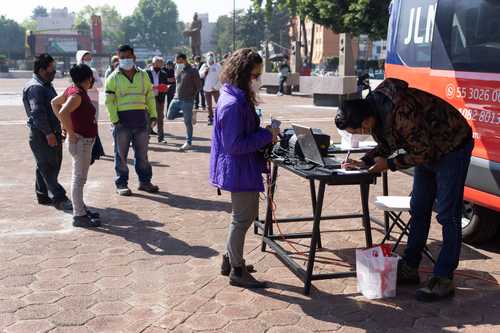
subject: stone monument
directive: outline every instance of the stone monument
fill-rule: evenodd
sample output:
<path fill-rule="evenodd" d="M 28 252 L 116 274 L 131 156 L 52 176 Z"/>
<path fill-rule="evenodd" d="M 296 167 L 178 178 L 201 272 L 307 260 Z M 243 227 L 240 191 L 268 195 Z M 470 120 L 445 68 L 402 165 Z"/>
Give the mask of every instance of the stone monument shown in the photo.
<path fill-rule="evenodd" d="M 200 19 L 199 21 L 198 15 L 199 14 L 195 13 L 192 21 L 188 29 L 184 31 L 184 35 L 190 37 L 191 39 L 191 48 L 193 57 L 197 56 L 201 56 L 201 35 L 202 23 Z"/>

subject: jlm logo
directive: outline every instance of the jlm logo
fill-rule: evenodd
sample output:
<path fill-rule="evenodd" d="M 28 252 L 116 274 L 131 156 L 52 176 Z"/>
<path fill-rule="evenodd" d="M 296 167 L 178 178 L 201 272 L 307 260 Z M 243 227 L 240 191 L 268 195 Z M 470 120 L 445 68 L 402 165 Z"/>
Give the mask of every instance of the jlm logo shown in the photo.
<path fill-rule="evenodd" d="M 432 41 L 436 10 L 436 5 L 429 5 L 427 11 L 427 15 L 423 17 L 422 12 L 424 7 L 411 8 L 410 13 L 408 32 L 407 36 L 403 43 L 407 45 L 411 43 L 418 44 L 428 43 Z M 425 21 L 425 32 L 424 34 L 423 27 Z"/>

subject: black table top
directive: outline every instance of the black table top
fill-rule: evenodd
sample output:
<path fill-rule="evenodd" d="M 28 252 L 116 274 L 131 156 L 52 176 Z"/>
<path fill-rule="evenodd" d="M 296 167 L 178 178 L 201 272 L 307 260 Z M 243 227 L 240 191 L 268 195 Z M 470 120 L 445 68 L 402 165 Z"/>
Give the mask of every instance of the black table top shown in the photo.
<path fill-rule="evenodd" d="M 314 180 L 324 181 L 330 185 L 353 185 L 365 183 L 363 184 L 376 184 L 376 178 L 380 176 L 380 174 L 372 174 L 365 172 L 359 172 L 346 174 L 341 172 L 337 169 L 327 169 L 308 163 L 301 163 L 295 164 L 285 163 L 285 159 L 281 158 L 276 158 L 271 161 L 280 167 L 285 169 L 303 178 Z"/>

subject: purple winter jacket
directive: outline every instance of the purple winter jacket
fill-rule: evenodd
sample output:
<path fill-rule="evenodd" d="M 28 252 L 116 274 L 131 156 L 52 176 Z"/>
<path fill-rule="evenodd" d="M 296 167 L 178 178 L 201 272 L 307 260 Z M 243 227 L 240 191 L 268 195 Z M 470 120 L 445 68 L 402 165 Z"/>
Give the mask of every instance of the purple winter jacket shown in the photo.
<path fill-rule="evenodd" d="M 257 126 L 257 118 L 254 110 L 250 108 L 243 91 L 235 86 L 224 84 L 217 105 L 215 115 L 215 121 L 212 134 L 209 181 L 214 187 L 231 192 L 264 192 L 262 174 L 266 169 L 265 160 L 257 151 L 272 142 L 272 134 L 267 130 Z"/>

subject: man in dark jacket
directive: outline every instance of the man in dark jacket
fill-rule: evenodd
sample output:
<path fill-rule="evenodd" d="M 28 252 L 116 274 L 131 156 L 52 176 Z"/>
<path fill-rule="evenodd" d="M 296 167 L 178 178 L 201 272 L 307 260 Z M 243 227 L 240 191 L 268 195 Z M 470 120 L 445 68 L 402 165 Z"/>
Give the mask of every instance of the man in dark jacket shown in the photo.
<path fill-rule="evenodd" d="M 168 87 L 168 80 L 167 73 L 162 70 L 163 64 L 163 58 L 155 56 L 152 60 L 152 65 L 147 71 L 149 77 L 153 85 L 153 90 L 155 95 L 157 115 L 157 125 L 158 143 L 165 143 L 164 136 L 164 110 L 166 95 Z"/>
<path fill-rule="evenodd" d="M 173 61 L 172 60 L 168 60 L 165 65 L 164 70 L 167 76 L 167 81 L 169 86 L 166 95 L 166 99 L 167 103 L 164 109 L 168 111 L 170 104 L 174 97 L 176 88 L 175 70 L 175 66 Z"/>
<path fill-rule="evenodd" d="M 34 74 L 32 79 L 26 83 L 23 92 L 23 102 L 28 119 L 27 124 L 30 129 L 29 143 L 36 161 L 36 193 L 39 204 L 52 204 L 58 209 L 67 211 L 72 210 L 72 205 L 66 195 L 65 189 L 59 184 L 58 179 L 62 161 L 62 134 L 61 126 L 59 121 L 53 112 L 51 105 L 51 101 L 57 94 L 52 84 L 56 71 L 54 59 L 49 54 L 41 54 L 35 58 L 34 65 Z"/>
<path fill-rule="evenodd" d="M 344 102 L 335 120 L 337 127 L 353 134 L 371 134 L 378 144 L 376 148 L 365 155 L 361 161 L 348 161 L 348 164 L 360 167 L 368 167 L 370 172 L 378 173 L 389 169 L 393 171 L 414 167 L 414 178 L 411 202 L 411 213 L 410 230 L 406 250 L 398 268 L 398 283 L 420 283 L 418 269 L 422 256 L 422 251 L 426 243 L 429 231 L 433 206 L 436 202 L 437 220 L 442 226 L 443 244 L 431 278 L 425 287 L 417 290 L 417 299 L 423 301 L 432 301 L 454 296 L 453 274 L 458 265 L 461 246 L 461 222 L 464 186 L 474 144 L 471 129 L 459 111 L 444 101 L 428 93 L 409 87 L 406 82 L 394 79 L 387 79 L 364 100 L 353 100 Z"/>
<path fill-rule="evenodd" d="M 175 71 L 176 79 L 176 90 L 174 98 L 169 108 L 167 115 L 167 119 L 172 120 L 178 117 L 183 116 L 187 132 L 186 137 L 186 142 L 181 146 L 180 150 L 183 151 L 191 149 L 192 145 L 193 131 L 193 105 L 196 94 L 201 90 L 201 80 L 197 69 L 192 67 L 187 61 L 187 58 L 185 54 L 178 54 L 176 57 L 176 67 Z"/>

